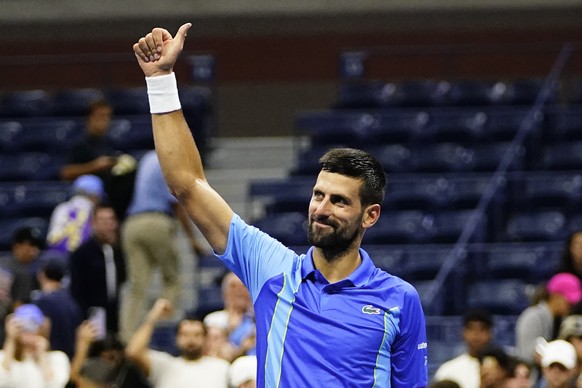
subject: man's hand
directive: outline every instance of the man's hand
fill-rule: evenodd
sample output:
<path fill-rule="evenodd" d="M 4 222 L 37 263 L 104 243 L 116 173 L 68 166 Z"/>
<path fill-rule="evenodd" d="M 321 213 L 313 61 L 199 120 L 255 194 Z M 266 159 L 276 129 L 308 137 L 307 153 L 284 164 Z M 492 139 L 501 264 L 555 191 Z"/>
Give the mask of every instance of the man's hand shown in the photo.
<path fill-rule="evenodd" d="M 77 329 L 76 335 L 77 345 L 88 345 L 92 343 L 96 339 L 97 335 L 97 329 L 95 325 L 91 322 L 86 320 L 82 322 L 82 323 Z"/>
<path fill-rule="evenodd" d="M 7 339 L 15 340 L 23 331 L 21 321 L 16 318 L 11 314 L 6 317 L 5 328 L 6 335 Z"/>
<path fill-rule="evenodd" d="M 191 23 L 186 23 L 180 27 L 174 38 L 166 29 L 160 28 L 154 28 L 152 32 L 141 38 L 134 44 L 133 49 L 139 64 L 143 71 L 146 77 L 162 75 L 171 73 L 174 65 L 183 48 L 186 35 L 191 26 Z"/>
<path fill-rule="evenodd" d="M 166 317 L 170 317 L 173 311 L 171 303 L 166 299 L 161 298 L 156 301 L 154 305 L 148 314 L 147 321 L 151 323 L 155 323 L 160 320 Z"/>

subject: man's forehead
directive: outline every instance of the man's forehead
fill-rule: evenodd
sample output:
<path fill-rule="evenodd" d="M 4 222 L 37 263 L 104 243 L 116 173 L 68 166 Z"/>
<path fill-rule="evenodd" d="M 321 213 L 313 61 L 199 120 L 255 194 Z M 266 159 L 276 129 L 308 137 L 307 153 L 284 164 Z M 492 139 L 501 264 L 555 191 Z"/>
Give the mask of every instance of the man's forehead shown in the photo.
<path fill-rule="evenodd" d="M 330 172 L 326 171 L 321 171 L 318 175 L 315 185 L 317 187 L 324 187 L 335 188 L 339 189 L 343 188 L 347 190 L 353 189 L 357 194 L 362 184 L 362 180 L 361 179 L 348 176 L 337 173 Z"/>

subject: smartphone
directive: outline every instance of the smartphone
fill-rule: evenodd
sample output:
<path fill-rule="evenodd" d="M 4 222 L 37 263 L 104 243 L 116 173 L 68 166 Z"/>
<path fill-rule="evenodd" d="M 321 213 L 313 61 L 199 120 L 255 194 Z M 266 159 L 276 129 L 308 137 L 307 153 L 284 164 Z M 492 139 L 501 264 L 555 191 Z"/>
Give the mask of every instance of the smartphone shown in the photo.
<path fill-rule="evenodd" d="M 101 340 L 105 338 L 106 334 L 106 311 L 104 307 L 90 307 L 88 310 L 88 319 L 91 323 L 97 330 L 96 336 L 95 340 Z"/>

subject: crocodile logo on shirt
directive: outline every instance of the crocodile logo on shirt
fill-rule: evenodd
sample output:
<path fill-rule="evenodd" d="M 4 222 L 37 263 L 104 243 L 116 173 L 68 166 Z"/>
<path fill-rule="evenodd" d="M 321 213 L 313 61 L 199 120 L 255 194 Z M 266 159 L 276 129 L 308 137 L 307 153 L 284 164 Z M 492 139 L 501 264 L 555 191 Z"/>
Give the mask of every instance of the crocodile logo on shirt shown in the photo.
<path fill-rule="evenodd" d="M 362 307 L 362 312 L 366 314 L 377 315 L 379 315 L 381 312 L 382 311 L 378 308 L 371 305 L 366 305 Z"/>

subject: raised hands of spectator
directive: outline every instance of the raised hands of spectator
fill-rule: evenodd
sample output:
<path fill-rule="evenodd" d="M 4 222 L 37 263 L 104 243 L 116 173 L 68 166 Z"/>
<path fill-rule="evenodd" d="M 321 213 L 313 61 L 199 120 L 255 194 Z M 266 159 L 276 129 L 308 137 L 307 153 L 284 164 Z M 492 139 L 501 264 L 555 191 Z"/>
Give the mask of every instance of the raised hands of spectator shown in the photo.
<path fill-rule="evenodd" d="M 187 33 L 191 26 L 191 23 L 186 23 L 180 27 L 174 38 L 167 29 L 159 28 L 155 28 L 149 33 L 132 46 L 140 66 L 147 77 L 159 75 L 163 75 L 171 73 L 178 56 L 182 50 Z"/>
<path fill-rule="evenodd" d="M 148 314 L 147 319 L 150 323 L 154 323 L 159 321 L 165 318 L 170 318 L 174 310 L 169 300 L 162 298 L 156 300 L 154 305 Z"/>
<path fill-rule="evenodd" d="M 84 344 L 89 345 L 96 339 L 98 331 L 97 327 L 90 321 L 87 320 L 82 322 L 82 323 L 77 329 L 76 337 L 77 345 Z"/>
<path fill-rule="evenodd" d="M 23 331 L 23 325 L 21 321 L 11 314 L 6 317 L 5 324 L 5 331 L 7 340 L 13 340 L 17 338 Z"/>

